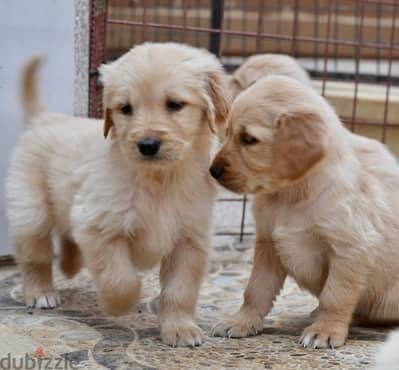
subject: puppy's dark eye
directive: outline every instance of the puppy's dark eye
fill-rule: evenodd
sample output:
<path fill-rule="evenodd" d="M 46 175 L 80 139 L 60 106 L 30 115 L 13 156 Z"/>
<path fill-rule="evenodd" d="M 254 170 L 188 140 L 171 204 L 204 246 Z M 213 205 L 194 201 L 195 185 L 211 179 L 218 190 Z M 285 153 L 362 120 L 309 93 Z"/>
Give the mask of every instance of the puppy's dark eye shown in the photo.
<path fill-rule="evenodd" d="M 246 133 L 243 133 L 241 136 L 241 143 L 244 145 L 252 145 L 257 143 L 259 141 L 256 138 Z"/>
<path fill-rule="evenodd" d="M 133 113 L 133 109 L 131 105 L 129 104 L 124 104 L 120 106 L 120 112 L 125 115 L 131 115 Z"/>
<path fill-rule="evenodd" d="M 167 110 L 171 112 L 176 112 L 181 110 L 185 105 L 185 103 L 184 102 L 180 102 L 171 100 L 168 100 L 166 103 Z"/>

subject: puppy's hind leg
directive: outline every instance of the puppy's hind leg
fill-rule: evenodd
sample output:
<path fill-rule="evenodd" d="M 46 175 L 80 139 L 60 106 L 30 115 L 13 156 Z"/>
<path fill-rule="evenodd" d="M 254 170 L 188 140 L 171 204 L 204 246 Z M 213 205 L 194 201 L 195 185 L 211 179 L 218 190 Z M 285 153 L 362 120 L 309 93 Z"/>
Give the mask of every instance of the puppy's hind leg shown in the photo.
<path fill-rule="evenodd" d="M 379 308 L 374 314 L 377 322 L 381 322 L 389 324 L 395 323 L 397 325 L 399 322 L 399 284 L 396 280 L 391 289 L 388 289 L 382 293 L 384 295 L 381 299 L 382 303 Z"/>
<path fill-rule="evenodd" d="M 29 181 L 19 182 L 14 178 L 12 184 L 8 186 L 8 215 L 10 227 L 9 232 L 11 240 L 14 246 L 14 256 L 22 272 L 24 297 L 26 305 L 37 308 L 53 308 L 60 304 L 60 298 L 53 285 L 52 271 L 53 249 L 51 234 L 53 226 L 53 220 L 49 206 L 43 193 L 41 188 L 32 186 Z"/>
<path fill-rule="evenodd" d="M 61 302 L 60 296 L 53 286 L 52 269 L 52 263 L 27 263 L 21 265 L 24 278 L 24 291 L 25 303 L 30 307 L 46 309 L 47 308 L 56 308 Z M 47 243 L 47 241 L 42 241 L 43 243 Z"/>
<path fill-rule="evenodd" d="M 364 295 L 358 305 L 354 316 L 353 325 L 370 326 L 383 326 L 387 325 L 390 326 L 399 324 L 399 284 L 395 281 L 392 287 L 384 290 L 382 289 L 377 293 L 368 295 Z"/>
<path fill-rule="evenodd" d="M 68 238 L 64 237 L 61 237 L 60 242 L 60 267 L 63 273 L 69 278 L 73 278 L 81 269 L 83 264 L 81 252 L 77 244 L 72 241 Z"/>
<path fill-rule="evenodd" d="M 52 269 L 53 249 L 51 237 L 52 236 L 48 235 L 43 237 L 32 237 L 24 242 L 16 246 L 16 251 L 15 255 L 19 264 L 23 278 L 23 289 L 25 302 L 27 306 L 38 308 L 53 308 L 61 303 L 60 298 L 53 285 Z"/>

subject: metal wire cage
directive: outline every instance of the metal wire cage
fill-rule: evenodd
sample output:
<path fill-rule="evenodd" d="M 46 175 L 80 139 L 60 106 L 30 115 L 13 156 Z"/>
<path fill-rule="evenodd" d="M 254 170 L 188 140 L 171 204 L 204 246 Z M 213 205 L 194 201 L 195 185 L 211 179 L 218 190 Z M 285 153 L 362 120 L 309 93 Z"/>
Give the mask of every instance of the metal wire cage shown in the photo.
<path fill-rule="evenodd" d="M 182 42 L 208 49 L 220 57 L 227 71 L 233 71 L 250 55 L 262 53 L 284 53 L 295 57 L 313 78 L 315 88 L 330 101 L 344 122 L 351 130 L 370 137 L 376 138 L 387 144 L 395 154 L 399 156 L 399 29 L 396 25 L 399 1 L 392 0 L 211 0 L 91 0 L 90 29 L 90 63 L 89 114 L 94 117 L 101 116 L 101 87 L 97 80 L 97 68 L 103 62 L 116 58 L 134 45 L 147 41 L 163 42 L 168 41 Z M 237 214 L 235 225 L 225 225 L 222 218 L 216 220 L 216 235 L 237 235 L 242 242 L 244 235 L 253 235 L 253 221 L 246 212 L 247 198 L 224 195 L 219 201 L 219 206 L 230 212 Z"/>

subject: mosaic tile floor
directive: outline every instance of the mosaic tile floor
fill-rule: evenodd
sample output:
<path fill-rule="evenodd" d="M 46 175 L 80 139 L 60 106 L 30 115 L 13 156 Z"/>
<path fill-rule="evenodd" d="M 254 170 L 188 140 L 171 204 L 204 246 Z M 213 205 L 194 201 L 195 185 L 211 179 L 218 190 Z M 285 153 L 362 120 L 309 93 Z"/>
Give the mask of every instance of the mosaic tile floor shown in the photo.
<path fill-rule="evenodd" d="M 183 348 L 174 349 L 160 343 L 156 314 L 157 302 L 155 298 L 159 291 L 158 278 L 155 272 L 145 274 L 142 302 L 132 314 L 117 318 L 105 315 L 98 307 L 93 283 L 85 270 L 72 280 L 67 280 L 56 270 L 56 284 L 62 295 L 63 305 L 55 310 L 33 310 L 25 308 L 21 303 L 20 277 L 15 267 L 0 268 L 0 361 L 10 353 L 13 358 L 21 357 L 28 353 L 32 358 L 65 359 L 73 362 L 64 362 L 64 367 L 84 369 L 277 369 L 367 369 L 372 367 L 372 360 L 377 349 L 386 336 L 390 328 L 352 328 L 348 342 L 344 347 L 333 350 L 312 350 L 301 348 L 296 342 L 303 328 L 310 323 L 309 313 L 317 306 L 316 300 L 306 293 L 300 291 L 292 281 L 288 281 L 273 310 L 265 320 L 263 332 L 258 336 L 245 339 L 228 339 L 207 337 L 204 345 L 193 349 Z M 207 335 L 211 328 L 218 319 L 238 308 L 240 304 L 242 292 L 250 271 L 251 249 L 225 238 L 216 238 L 214 244 L 214 250 L 209 268 L 209 274 L 202 288 L 198 306 L 197 321 Z"/>

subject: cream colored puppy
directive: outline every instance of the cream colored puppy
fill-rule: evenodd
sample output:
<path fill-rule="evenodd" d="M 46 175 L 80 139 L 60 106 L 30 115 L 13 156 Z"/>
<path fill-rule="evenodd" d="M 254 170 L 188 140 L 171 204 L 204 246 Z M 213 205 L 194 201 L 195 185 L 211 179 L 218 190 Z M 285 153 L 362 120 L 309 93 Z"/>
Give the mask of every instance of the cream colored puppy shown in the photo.
<path fill-rule="evenodd" d="M 304 330 L 299 342 L 304 346 L 315 348 L 340 346 L 344 344 L 353 317 L 366 322 L 385 322 L 399 320 L 399 166 L 389 151 L 379 142 L 352 134 L 342 124 L 331 106 L 312 89 L 290 78 L 281 76 L 269 76 L 256 83 L 237 97 L 232 106 L 228 121 L 227 139 L 215 158 L 210 171 L 220 184 L 235 192 L 254 194 L 253 212 L 256 220 L 256 242 L 252 273 L 244 295 L 244 302 L 238 313 L 215 326 L 213 334 L 217 336 L 244 337 L 262 331 L 264 318 L 270 310 L 288 274 L 300 285 L 317 297 L 319 302 L 314 323 Z"/>
<path fill-rule="evenodd" d="M 306 72 L 295 59 L 287 55 L 281 54 L 261 54 L 252 56 L 235 71 L 233 75 L 229 77 L 229 87 L 234 98 L 241 92 L 246 89 L 260 79 L 269 75 L 282 75 L 293 78 L 303 83 L 308 86 L 312 86 L 311 80 Z"/>
<path fill-rule="evenodd" d="M 201 329 L 193 322 L 199 288 L 206 268 L 213 203 L 216 195 L 215 185 L 209 174 L 210 148 L 217 126 L 222 124 L 228 112 L 229 104 L 222 67 L 216 58 L 207 51 L 173 43 L 159 44 L 147 43 L 134 48 L 116 61 L 100 68 L 104 85 L 105 130 L 99 120 L 76 118 L 39 112 L 33 76 L 38 61 L 31 62 L 25 74 L 25 108 L 33 116 L 30 125 L 20 139 L 11 162 L 7 184 L 8 214 L 11 238 L 15 247 L 15 257 L 22 271 L 26 305 L 49 309 L 61 302 L 52 282 L 53 247 L 51 235 L 54 231 L 61 240 L 61 268 L 72 277 L 81 267 L 81 256 L 95 279 L 102 304 L 108 312 L 118 314 L 129 310 L 138 302 L 140 295 L 139 270 L 150 268 L 161 262 L 160 323 L 162 342 L 172 345 L 199 345 L 202 341 Z"/>

